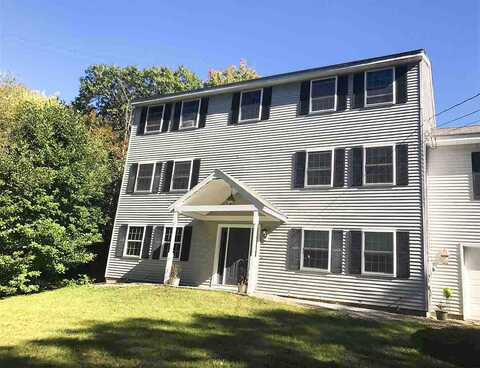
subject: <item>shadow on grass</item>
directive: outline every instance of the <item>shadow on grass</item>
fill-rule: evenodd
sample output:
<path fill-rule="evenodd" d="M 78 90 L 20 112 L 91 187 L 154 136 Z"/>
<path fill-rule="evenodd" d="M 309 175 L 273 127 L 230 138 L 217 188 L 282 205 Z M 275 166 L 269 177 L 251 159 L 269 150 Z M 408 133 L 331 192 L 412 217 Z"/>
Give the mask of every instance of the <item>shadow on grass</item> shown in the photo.
<path fill-rule="evenodd" d="M 23 346 L 13 347 L 0 347 L 0 367 L 52 367 L 57 368 L 93 366 L 98 367 L 149 367 L 190 366 L 293 367 L 433 367 L 452 366 L 445 363 L 452 361 L 440 355 L 434 355 L 435 359 L 420 354 L 415 350 L 411 336 L 414 331 L 411 324 L 404 322 L 393 322 L 383 323 L 352 318 L 335 313 L 312 310 L 297 312 L 282 310 L 267 310 L 250 316 L 194 314 L 189 322 L 155 319 L 137 318 L 108 323 L 91 321 L 80 328 L 65 331 L 59 337 L 34 340 Z M 437 329 L 432 336 L 443 331 Z M 462 351 L 464 347 L 454 346 Z M 417 338 L 423 338 L 419 332 Z"/>

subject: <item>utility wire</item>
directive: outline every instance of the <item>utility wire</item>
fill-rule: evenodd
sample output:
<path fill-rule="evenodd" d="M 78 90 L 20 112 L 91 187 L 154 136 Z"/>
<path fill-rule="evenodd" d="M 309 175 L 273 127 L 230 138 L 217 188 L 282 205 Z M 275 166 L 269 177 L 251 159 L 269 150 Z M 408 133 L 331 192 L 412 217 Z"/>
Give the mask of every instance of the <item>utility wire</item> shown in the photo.
<path fill-rule="evenodd" d="M 478 110 L 473 111 L 458 117 L 442 123 L 437 126 L 437 127 L 441 127 L 446 125 L 464 118 L 472 115 L 476 113 L 480 112 L 480 109 L 476 109 Z"/>

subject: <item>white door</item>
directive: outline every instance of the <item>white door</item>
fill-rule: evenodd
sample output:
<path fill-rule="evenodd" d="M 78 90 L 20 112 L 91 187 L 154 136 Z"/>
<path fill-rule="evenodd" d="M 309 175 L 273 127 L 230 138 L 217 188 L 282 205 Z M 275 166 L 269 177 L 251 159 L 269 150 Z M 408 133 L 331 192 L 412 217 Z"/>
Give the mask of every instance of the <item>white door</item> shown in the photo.
<path fill-rule="evenodd" d="M 464 247 L 465 273 L 464 271 L 465 281 L 464 285 L 465 289 L 464 312 L 464 319 L 471 319 L 480 320 L 480 247 Z"/>

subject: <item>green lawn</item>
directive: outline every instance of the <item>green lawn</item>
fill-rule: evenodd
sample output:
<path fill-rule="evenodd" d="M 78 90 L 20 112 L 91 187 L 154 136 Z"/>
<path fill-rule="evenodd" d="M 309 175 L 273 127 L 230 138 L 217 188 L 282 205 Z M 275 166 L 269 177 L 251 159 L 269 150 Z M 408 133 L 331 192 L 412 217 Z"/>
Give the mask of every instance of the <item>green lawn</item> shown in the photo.
<path fill-rule="evenodd" d="M 0 300 L 0 367 L 191 367 L 444 367 L 471 366 L 480 361 L 480 329 L 437 324 L 433 326 L 413 321 L 376 321 L 347 317 L 344 313 L 293 306 L 226 293 L 152 286 L 109 287 L 83 286 Z"/>

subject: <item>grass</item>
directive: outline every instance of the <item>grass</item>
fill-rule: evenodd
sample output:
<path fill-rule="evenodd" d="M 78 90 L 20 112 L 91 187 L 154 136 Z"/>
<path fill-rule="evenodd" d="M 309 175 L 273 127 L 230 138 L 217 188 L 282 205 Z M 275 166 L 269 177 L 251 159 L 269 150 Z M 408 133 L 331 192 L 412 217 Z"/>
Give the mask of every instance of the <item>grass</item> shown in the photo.
<path fill-rule="evenodd" d="M 411 320 L 392 320 L 384 321 L 353 318 L 339 312 L 306 308 L 226 293 L 152 286 L 108 287 L 84 286 L 56 290 L 33 295 L 8 298 L 0 301 L 0 367 L 169 367 L 440 367 L 473 366 L 480 354 L 480 329 L 435 324 L 433 328 L 424 323 Z"/>

